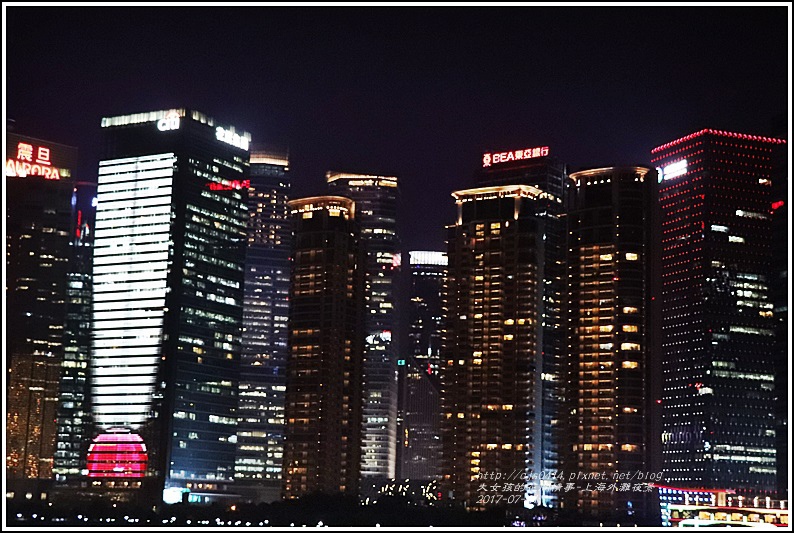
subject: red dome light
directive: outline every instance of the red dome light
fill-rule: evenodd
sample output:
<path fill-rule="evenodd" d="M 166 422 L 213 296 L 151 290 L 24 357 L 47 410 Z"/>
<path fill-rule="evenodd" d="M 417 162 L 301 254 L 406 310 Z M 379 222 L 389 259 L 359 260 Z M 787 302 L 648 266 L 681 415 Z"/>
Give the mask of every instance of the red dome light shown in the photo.
<path fill-rule="evenodd" d="M 146 447 L 140 435 L 123 430 L 110 429 L 108 433 L 98 435 L 92 442 L 89 448 L 87 460 L 88 477 L 99 478 L 140 478 L 145 476 L 148 459 Z"/>

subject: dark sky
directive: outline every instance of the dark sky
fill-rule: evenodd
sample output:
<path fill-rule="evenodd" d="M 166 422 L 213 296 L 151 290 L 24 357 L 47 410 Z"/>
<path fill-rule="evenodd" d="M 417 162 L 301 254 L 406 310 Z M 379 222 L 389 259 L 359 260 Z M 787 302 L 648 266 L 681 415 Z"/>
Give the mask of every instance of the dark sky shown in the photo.
<path fill-rule="evenodd" d="M 452 191 L 471 186 L 483 152 L 545 146 L 574 170 L 600 165 L 649 164 L 649 149 L 705 127 L 780 137 L 788 132 L 789 70 L 788 6 L 771 7 L 716 5 L 712 7 L 535 7 L 518 5 L 510 7 L 220 7 L 204 5 L 177 7 L 5 7 L 5 115 L 15 120 L 18 133 L 80 147 L 80 179 L 96 179 L 100 117 L 175 107 L 190 107 L 251 132 L 254 140 L 290 146 L 294 197 L 325 193 L 324 176 L 327 170 L 397 175 L 401 181 L 403 242 L 408 249 L 443 249 L 443 226 L 453 221 Z"/>

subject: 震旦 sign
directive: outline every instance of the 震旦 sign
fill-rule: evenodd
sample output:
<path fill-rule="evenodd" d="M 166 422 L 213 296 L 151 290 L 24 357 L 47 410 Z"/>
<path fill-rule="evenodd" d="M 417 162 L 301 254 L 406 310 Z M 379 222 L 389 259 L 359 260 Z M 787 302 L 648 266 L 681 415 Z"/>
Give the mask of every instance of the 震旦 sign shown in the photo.
<path fill-rule="evenodd" d="M 42 176 L 46 179 L 60 179 L 61 177 L 59 169 L 52 166 L 50 155 L 50 148 L 45 146 L 38 146 L 25 142 L 19 142 L 16 149 L 16 154 L 15 158 L 8 158 L 6 162 L 6 176 L 15 177 Z"/>

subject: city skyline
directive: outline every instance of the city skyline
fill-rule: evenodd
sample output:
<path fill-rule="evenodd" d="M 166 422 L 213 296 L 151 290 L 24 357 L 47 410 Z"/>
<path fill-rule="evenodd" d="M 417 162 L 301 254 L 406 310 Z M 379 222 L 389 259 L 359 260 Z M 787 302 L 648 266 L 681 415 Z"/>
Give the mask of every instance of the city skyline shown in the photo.
<path fill-rule="evenodd" d="M 515 6 L 496 8 L 368 8 L 176 7 L 31 7 L 23 3 L 6 5 L 5 116 L 15 120 L 19 132 L 79 147 L 78 178 L 96 180 L 100 116 L 184 106 L 207 110 L 252 132 L 253 141 L 289 145 L 294 197 L 324 193 L 324 174 L 331 169 L 397 176 L 402 186 L 401 225 L 405 249 L 443 249 L 443 226 L 454 222 L 450 192 L 472 186 L 483 154 L 544 145 L 572 170 L 619 164 L 649 164 L 650 149 L 683 133 L 709 128 L 779 136 L 787 124 L 790 88 L 790 43 L 782 4 L 762 7 L 732 6 L 696 7 L 635 5 L 628 7 Z"/>
<path fill-rule="evenodd" d="M 211 507 L 216 515 L 259 508 L 273 522 L 295 515 L 295 525 L 314 525 L 312 506 L 331 508 L 343 519 L 317 513 L 319 524 L 367 519 L 370 505 L 383 508 L 385 526 L 398 506 L 419 507 L 411 525 L 451 522 L 526 525 L 686 525 L 701 520 L 788 525 L 790 385 L 790 201 L 791 5 L 651 6 L 453 6 L 294 8 L 259 5 L 54 7 L 4 3 L 5 223 L 6 491 L 7 521 L 53 520 L 72 503 L 120 504 L 134 517 L 182 512 L 188 525 Z"/>
<path fill-rule="evenodd" d="M 551 268 L 555 262 L 556 236 L 561 234 L 551 228 L 556 227 L 554 206 L 556 203 L 563 203 L 555 194 L 546 192 L 541 187 L 554 190 L 554 184 L 564 176 L 556 176 L 556 160 L 543 154 L 547 153 L 546 146 L 503 154 L 493 154 L 489 163 L 495 167 L 484 172 L 481 176 L 482 185 L 488 184 L 488 187 L 457 191 L 454 194 L 458 210 L 457 225 L 448 227 L 450 237 L 448 251 L 450 258 L 457 257 L 454 265 L 451 261 L 447 275 L 445 277 L 445 311 L 442 325 L 444 326 L 442 356 L 449 357 L 442 372 L 443 395 L 445 412 L 443 414 L 448 422 L 442 433 L 445 433 L 442 491 L 438 493 L 439 500 L 444 490 L 453 490 L 456 496 L 452 496 L 466 507 L 476 505 L 470 502 L 476 485 L 469 484 L 465 476 L 458 481 L 453 480 L 453 487 L 444 487 L 450 479 L 450 468 L 454 464 L 456 469 L 459 465 L 458 459 L 451 462 L 447 452 L 449 442 L 457 450 L 450 453 L 472 455 L 470 471 L 480 471 L 483 463 L 490 472 L 494 466 L 498 469 L 509 468 L 511 461 L 521 456 L 530 454 L 535 457 L 526 464 L 529 469 L 531 465 L 537 465 L 533 470 L 546 462 L 546 427 L 553 427 L 555 425 L 553 417 L 556 408 L 551 404 L 548 405 L 550 418 L 547 420 L 545 386 L 539 386 L 537 380 L 557 382 L 556 369 L 546 365 L 546 357 L 540 357 L 541 347 L 546 347 L 546 327 L 555 322 L 554 303 L 559 301 L 553 288 L 556 277 L 562 273 L 557 268 Z M 249 180 L 247 180 L 248 156 L 242 157 L 242 151 L 248 151 L 248 132 L 235 135 L 233 127 L 217 127 L 213 119 L 194 110 L 166 110 L 102 118 L 109 154 L 99 164 L 99 173 L 101 174 L 97 202 L 97 225 L 95 226 L 96 238 L 93 271 L 94 272 L 93 325 L 92 327 L 94 353 L 91 358 L 91 368 L 96 370 L 92 379 L 93 412 L 101 434 L 93 440 L 88 456 L 88 477 L 92 477 L 92 473 L 101 477 L 102 472 L 107 472 L 106 467 L 114 462 L 123 460 L 118 455 L 109 455 L 106 453 L 108 450 L 93 451 L 94 446 L 112 449 L 135 448 L 141 453 L 135 452 L 135 464 L 129 463 L 129 467 L 135 471 L 147 461 L 155 460 L 159 454 L 156 443 L 154 447 L 141 447 L 141 437 L 145 446 L 147 432 L 137 432 L 136 426 L 142 421 L 138 415 L 145 412 L 138 408 L 140 398 L 135 395 L 123 399 L 117 394 L 124 391 L 106 389 L 110 383 L 104 383 L 112 375 L 100 370 L 109 370 L 114 377 L 132 375 L 126 364 L 119 366 L 118 362 L 143 355 L 144 348 L 127 345 L 129 339 L 140 339 L 144 329 L 149 329 L 150 323 L 135 319 L 144 317 L 140 310 L 154 306 L 151 310 L 155 311 L 158 304 L 150 298 L 158 289 L 146 285 L 145 291 L 139 295 L 140 298 L 149 298 L 132 302 L 133 291 L 139 291 L 145 288 L 134 288 L 130 286 L 137 282 L 139 270 L 149 282 L 162 270 L 161 262 L 141 262 L 153 253 L 160 253 L 162 246 L 168 245 L 170 251 L 173 248 L 174 258 L 188 257 L 193 260 L 185 262 L 182 268 L 174 269 L 174 279 L 189 279 L 193 272 L 195 261 L 208 265 L 232 266 L 231 260 L 235 254 L 228 255 L 229 246 L 238 246 L 241 239 L 234 237 L 234 232 L 226 235 L 228 243 L 206 241 L 206 235 L 221 236 L 221 232 L 229 232 L 229 215 L 225 206 L 224 212 L 213 213 L 207 210 L 211 206 L 208 204 L 204 208 L 187 203 L 187 211 L 194 213 L 188 219 L 192 221 L 184 226 L 188 231 L 181 235 L 178 203 L 176 211 L 171 211 L 171 233 L 173 236 L 166 239 L 155 239 L 156 242 L 148 243 L 154 236 L 147 232 L 160 234 L 166 229 L 161 206 L 149 205 L 155 200 L 158 205 L 162 195 L 170 196 L 171 184 L 190 176 L 190 188 L 187 183 L 181 185 L 181 193 L 173 197 L 177 202 L 189 201 L 192 188 L 200 190 L 201 202 L 206 203 L 230 191 L 237 200 L 242 200 L 237 189 L 248 187 Z M 787 144 L 785 140 L 708 129 L 684 136 L 655 148 L 652 153 L 659 154 L 662 151 L 674 159 L 669 159 L 667 156 L 655 156 L 662 167 L 655 171 L 644 169 L 658 175 L 658 183 L 672 183 L 672 187 L 690 188 L 697 192 L 697 182 L 701 180 L 700 173 L 709 178 L 713 171 L 716 177 L 713 179 L 726 181 L 726 183 L 736 182 L 737 178 L 747 186 L 766 189 L 779 182 L 781 166 L 777 164 L 779 156 L 772 157 L 772 149 L 760 149 L 759 155 L 744 153 L 747 148 L 746 143 L 764 143 L 782 147 Z M 340 266 L 338 261 L 326 257 L 326 261 L 331 260 L 319 270 L 312 265 L 312 273 L 306 272 L 301 276 L 300 258 L 309 259 L 309 263 L 323 256 L 314 247 L 316 246 L 335 246 L 336 238 L 317 239 L 318 235 L 302 241 L 301 232 L 296 230 L 293 252 L 296 267 L 293 269 L 292 290 L 295 297 L 306 289 L 310 294 L 326 297 L 332 295 L 334 290 L 323 290 L 315 282 Z M 47 147 L 26 144 L 25 142 L 16 143 L 17 160 L 12 161 L 15 165 L 8 165 L 6 171 L 12 183 L 70 184 L 70 181 L 47 179 L 37 175 L 43 168 L 24 161 L 32 161 L 34 156 L 43 166 L 55 161 Z M 728 195 L 715 193 L 716 206 L 732 216 L 754 220 L 769 220 L 770 217 L 762 213 L 768 207 L 771 213 L 785 205 L 784 201 L 773 201 L 768 194 Z M 229 327 L 234 327 L 231 315 L 223 314 L 231 310 L 231 307 L 219 315 L 213 311 L 222 311 L 215 303 L 224 302 L 232 307 L 239 303 L 239 298 L 219 298 L 215 293 L 207 294 L 207 301 L 202 304 L 195 299 L 192 290 L 178 287 L 173 292 L 177 299 L 191 298 L 188 308 L 180 304 L 175 300 L 163 310 L 173 308 L 182 309 L 182 314 L 188 315 L 186 324 L 199 325 L 193 316 L 211 319 L 208 329 L 213 330 L 217 324 L 213 325 L 212 321 L 218 319 L 229 322 Z M 337 306 L 314 305 L 312 302 L 305 302 L 303 311 L 298 311 L 296 307 L 294 316 L 290 316 L 291 351 L 294 353 L 296 345 L 293 339 L 301 335 L 320 335 L 322 332 L 342 331 L 343 328 L 326 329 L 324 320 L 319 315 L 311 319 L 311 316 Z M 470 412 L 472 421 L 482 419 L 482 422 L 473 425 L 491 426 L 495 433 L 492 436 L 490 431 L 479 432 L 479 438 L 488 437 L 489 443 L 481 443 L 472 451 L 468 443 L 470 439 L 467 435 L 466 444 L 459 450 L 455 440 L 449 441 L 448 437 L 458 432 L 454 427 L 452 434 L 450 424 L 457 425 L 457 420 L 469 418 L 465 413 Z M 753 287 L 749 287 L 745 281 L 735 285 L 743 289 L 731 294 L 725 294 L 726 304 L 733 298 L 758 298 L 754 292 L 750 295 L 744 288 L 755 288 L 759 290 L 766 290 L 765 280 L 768 274 L 769 264 L 764 267 L 762 258 L 757 265 L 761 268 L 760 273 L 751 276 L 745 272 L 736 275 L 742 279 L 754 279 Z M 600 227 L 596 233 L 601 240 L 604 228 L 617 233 L 619 231 L 622 239 L 634 240 L 639 233 L 632 231 L 631 216 L 626 220 L 620 215 L 620 225 L 616 219 L 614 228 L 609 224 L 604 225 L 604 220 L 594 220 L 595 225 Z M 214 274 L 206 276 L 206 280 L 195 283 L 196 280 L 184 285 L 195 285 L 203 290 L 194 292 L 196 297 L 204 295 L 203 289 L 213 286 L 212 291 L 229 292 L 222 285 L 239 289 L 239 284 L 229 280 L 223 281 Z M 190 378 L 186 373 L 185 392 L 192 390 L 216 393 L 215 386 L 226 386 L 208 374 L 202 375 L 211 380 L 206 382 L 207 389 L 199 383 L 202 377 L 197 372 Z M 724 233 L 730 228 L 716 225 L 689 224 L 691 215 L 680 216 L 690 207 L 672 211 L 676 223 L 696 227 L 702 231 L 709 227 L 711 232 Z M 714 143 L 718 147 L 726 146 L 730 148 L 718 148 L 716 158 L 706 159 L 704 164 L 698 155 L 704 153 L 702 138 L 715 137 L 717 140 Z M 298 219 L 304 221 L 314 218 L 314 197 L 289 201 L 290 206 L 307 206 Z M 351 300 L 350 305 L 354 300 L 359 302 L 357 305 L 362 306 L 368 297 L 366 294 L 376 295 L 376 291 L 361 293 L 362 298 L 356 298 L 353 294 L 356 283 L 339 284 L 337 292 L 349 293 L 344 297 Z M 762 312 L 759 315 L 763 320 L 769 320 L 773 315 L 778 313 L 778 309 L 772 311 L 772 304 L 757 305 L 742 299 L 735 302 L 738 307 L 762 307 Z M 624 314 L 638 314 L 637 302 L 626 291 L 618 308 Z M 366 202 L 354 207 L 353 200 L 341 197 L 322 197 L 335 201 L 350 204 L 346 208 L 352 218 L 354 212 L 369 213 Z M 648 268 L 653 268 L 654 260 L 643 256 L 636 247 L 631 248 L 633 251 L 624 253 L 626 262 L 643 261 Z M 774 336 L 772 330 L 733 325 L 729 331 L 764 336 Z M 494 389 L 489 387 L 488 395 L 496 393 L 492 400 L 497 402 L 480 405 L 480 401 L 486 401 L 485 397 L 475 398 L 485 391 L 478 384 L 481 378 L 487 384 L 496 385 L 501 383 L 504 386 Z M 366 333 L 361 322 L 350 330 L 350 343 L 360 343 Z M 755 377 L 748 377 L 749 373 L 716 371 L 716 377 L 733 379 L 761 379 Z M 287 430 L 307 422 L 313 424 L 311 416 L 294 418 L 289 414 L 289 409 L 285 415 L 288 417 Z M 573 173 L 566 188 L 568 197 L 564 202 L 568 209 L 575 209 L 569 201 L 571 188 L 582 174 L 589 175 L 591 173 Z M 519 209 L 519 196 L 533 199 L 534 209 L 529 210 L 527 219 L 522 213 L 525 211 L 523 208 Z M 198 420 L 198 415 L 190 410 L 173 412 L 173 419 Z M 115 280 L 116 285 L 108 274 L 115 272 L 116 266 L 127 265 L 122 268 L 126 272 L 131 269 L 129 278 L 120 278 Z M 202 151 L 216 152 L 212 161 L 220 166 L 206 164 L 206 169 L 196 157 L 208 157 Z M 727 242 L 742 243 L 749 240 L 755 241 L 754 237 L 758 232 L 732 237 Z M 183 350 L 180 346 L 182 342 L 206 344 L 203 340 L 191 337 L 178 336 L 177 352 Z M 209 415 L 209 423 L 232 424 L 232 417 Z M 211 355 L 207 350 L 193 348 L 193 353 L 201 354 L 196 358 L 200 366 Z M 500 408 L 508 415 L 505 417 L 483 416 L 479 411 L 484 409 L 489 412 Z M 679 315 L 668 312 L 651 319 L 650 324 L 663 320 L 676 319 Z M 286 401 L 288 407 L 309 408 L 311 401 Z M 105 345 L 105 340 L 118 339 L 110 344 L 122 344 L 118 354 L 107 352 L 106 348 L 118 348 Z M 108 297 L 123 304 L 120 312 L 110 312 Z M 351 269 L 343 269 L 349 274 L 357 270 L 361 279 L 361 267 L 365 264 L 362 256 L 357 261 L 358 267 L 350 265 Z M 611 283 L 617 285 L 617 280 L 632 285 L 632 280 L 622 271 L 619 277 L 613 277 Z M 751 253 L 743 261 L 758 262 L 754 257 L 768 255 L 760 250 L 765 247 L 762 243 L 756 254 Z M 621 343 L 621 350 L 641 351 L 642 348 L 640 344 Z M 515 438 L 510 436 L 513 430 L 510 429 L 512 423 L 508 419 L 515 417 L 518 427 L 524 427 L 525 430 L 519 430 Z M 662 516 L 665 521 L 681 519 L 680 515 L 664 513 L 672 507 L 663 507 Z M 706 388 L 701 382 L 697 386 L 700 394 L 716 394 L 717 388 Z M 228 151 L 228 145 L 232 145 L 237 155 L 233 156 L 233 164 L 231 159 L 219 150 L 225 146 Z M 731 479 L 738 483 L 744 482 L 741 479 L 726 478 L 713 489 L 723 490 L 721 487 L 731 484 Z M 342 208 L 334 207 L 328 209 L 328 218 L 339 218 Z M 667 198 L 677 198 L 681 193 L 659 195 L 658 202 L 663 207 Z M 39 255 L 42 267 L 46 267 L 50 257 L 43 248 Z M 326 482 L 337 478 L 329 475 L 329 472 L 318 472 L 318 480 Z M 129 155 L 175 148 L 177 151 L 128 157 Z M 317 369 L 305 368 L 304 370 L 298 370 L 298 377 L 317 373 Z M 296 464 L 291 468 L 296 475 L 306 474 L 306 468 Z M 213 312 L 194 311 L 192 305 L 210 306 Z M 233 350 L 232 344 L 214 342 L 216 348 L 223 348 L 223 350 Z M 154 396 L 154 409 L 159 411 L 159 400 L 167 397 L 157 393 Z M 487 456 L 497 460 L 491 468 L 479 448 L 485 449 Z M 640 451 L 636 444 L 621 445 L 621 450 Z M 674 303 L 675 298 L 670 299 L 669 295 L 662 297 L 662 307 Z M 129 242 L 124 242 L 121 238 L 134 228 L 136 228 Z M 564 298 L 569 309 L 576 296 L 569 294 Z M 480 375 L 473 380 L 463 375 L 475 368 L 475 373 Z M 345 384 L 359 383 L 361 386 L 365 382 L 358 378 L 352 380 L 344 379 Z M 599 261 L 614 260 L 614 254 L 601 255 Z M 293 318 L 302 317 L 310 320 L 303 325 L 293 321 Z M 640 369 L 636 360 L 622 368 Z M 332 380 L 329 383 L 329 392 L 342 383 Z M 356 463 L 352 456 L 342 460 L 343 469 L 345 464 Z M 671 489 L 675 492 L 670 495 L 680 494 L 681 488 L 662 486 L 666 490 Z M 163 501 L 167 503 L 177 501 L 163 492 Z M 367 180 L 354 180 L 349 184 L 357 186 L 367 183 Z M 300 478 L 300 493 L 310 486 Z M 116 462 L 111 477 L 118 477 L 117 468 L 123 468 Z M 697 199 L 704 199 L 702 194 L 694 194 L 694 204 L 701 205 Z M 612 349 L 611 343 L 609 345 L 599 344 L 599 351 Z M 515 364 L 517 372 L 504 372 L 505 368 Z M 191 481 L 186 488 L 211 489 L 199 483 L 198 487 L 193 487 Z M 480 267 L 486 266 L 487 276 L 473 274 L 481 271 Z M 359 231 L 350 227 L 349 238 L 356 238 L 355 235 Z M 166 391 L 167 372 L 163 381 L 158 387 Z M 225 384 L 234 387 L 235 376 L 229 375 L 229 382 Z M 630 516 L 632 513 L 634 497 L 627 504 Z M 517 291 L 502 285 L 521 284 Z M 305 346 L 312 350 L 321 347 L 313 342 Z M 343 491 L 352 484 L 345 481 L 339 487 Z M 17 254 L 12 254 L 6 259 L 12 262 L 18 259 Z M 531 405 L 542 406 L 539 413 L 537 407 L 525 412 L 525 409 Z M 108 481 L 108 489 L 117 489 L 115 482 Z M 222 204 L 234 204 L 233 198 L 220 201 Z M 569 237 L 569 246 L 582 237 Z M 21 239 L 31 238 L 27 232 L 18 234 Z M 302 252 L 300 243 L 303 242 L 311 246 Z M 536 383 L 527 390 L 520 383 Z M 178 399 L 187 400 L 188 397 L 177 391 Z M 517 298 L 505 298 L 505 295 L 517 292 Z M 234 353 L 225 353 L 225 359 L 234 359 Z M 497 419 L 505 418 L 504 422 L 508 423 L 503 427 L 497 422 Z M 307 457 L 310 454 L 299 451 L 298 458 Z M 29 283 L 35 280 L 18 276 L 17 281 L 28 280 Z M 174 358 L 163 351 L 164 361 Z M 373 233 L 385 233 L 386 229 L 376 228 Z M 628 212 L 618 209 L 623 215 L 630 215 L 638 210 Z M 53 231 L 46 226 L 41 227 L 43 232 L 48 233 Z M 199 433 L 191 434 L 190 439 L 201 438 Z M 207 479 L 219 479 L 216 474 L 207 475 Z M 771 381 L 774 377 L 762 375 L 763 380 Z M 554 467 L 553 456 L 546 472 Z M 644 181 L 642 176 L 632 177 L 634 181 Z M 14 498 L 16 491 L 8 492 L 7 497 Z M 62 170 L 47 166 L 51 173 Z M 518 495 L 511 495 L 512 503 L 516 503 Z M 187 442 L 180 441 L 180 448 L 187 447 Z M 487 500 L 484 497 L 477 501 L 487 503 L 494 498 Z M 209 215 L 216 221 L 208 226 Z M 311 378 L 311 386 L 316 387 L 318 382 Z M 778 265 L 775 269 L 782 268 L 785 277 L 785 265 Z M 176 387 L 179 389 L 181 381 L 177 375 Z M 325 416 L 318 416 L 316 421 L 327 420 Z M 173 164 L 163 166 L 163 160 L 168 160 Z M 577 213 L 568 210 L 567 215 L 572 217 Z M 465 251 L 471 247 L 475 252 L 473 255 Z M 473 290 L 467 290 L 467 284 L 474 284 Z M 289 491 L 290 484 L 287 480 L 284 490 Z M 233 335 L 222 337 L 233 342 Z M 105 409 L 113 405 L 124 409 Z M 171 333 L 162 338 L 169 339 L 175 336 Z M 532 502 L 532 492 L 527 493 L 530 503 Z M 597 300 L 600 304 L 608 304 L 607 300 Z M 769 405 L 767 408 L 769 417 L 773 416 Z M 646 401 L 654 398 L 651 395 L 644 396 Z M 341 440 L 351 445 L 351 438 Z M 465 399 L 466 395 L 474 393 L 470 400 Z M 31 174 L 25 180 L 26 168 Z M 779 310 L 785 318 L 785 307 Z M 677 505 L 675 502 L 666 502 L 664 505 Z M 219 177 L 212 173 L 222 172 L 219 183 Z M 219 257 L 214 252 L 225 250 Z M 504 328 L 512 333 L 499 333 Z M 127 427 L 121 428 L 120 426 L 132 426 L 132 434 Z M 481 350 L 470 352 L 471 348 L 482 348 Z M 476 366 L 489 371 L 484 374 Z M 323 390 L 323 381 L 319 382 L 320 391 Z M 774 437 L 774 429 L 766 437 Z M 457 493 L 458 490 L 465 490 L 466 495 Z M 187 156 L 182 151 L 187 149 L 191 151 Z M 287 384 L 287 394 L 289 399 L 290 385 Z M 141 239 L 145 239 L 147 244 L 141 246 Z M 692 272 L 687 275 L 694 280 L 695 276 Z M 666 395 L 661 401 L 667 406 Z M 531 391 L 535 391 L 529 397 L 524 394 Z M 35 144 L 39 142 L 36 139 L 28 139 Z M 10 217 L 9 220 L 16 221 L 19 217 Z M 535 354 L 536 355 L 527 359 L 523 356 Z M 187 165 L 180 165 L 179 161 L 186 161 Z M 225 437 L 218 440 L 232 442 Z M 636 307 L 627 307 L 623 304 L 632 304 Z M 337 333 L 331 333 L 331 337 L 337 338 Z M 317 355 L 323 355 L 325 350 L 317 352 Z M 300 392 L 300 386 L 291 390 Z M 501 401 L 510 401 L 509 404 L 500 404 Z M 533 473 L 535 481 L 540 474 Z M 571 230 L 575 229 L 573 223 L 569 224 Z M 672 248 L 679 248 L 680 244 L 674 244 Z M 726 264 L 733 270 L 737 266 Z M 71 207 L 75 208 L 74 195 Z M 520 400 L 518 403 L 511 401 L 513 398 Z M 764 472 L 774 474 L 774 469 Z M 477 488 L 478 493 L 487 489 Z M 629 327 L 629 333 L 637 331 Z M 529 442 L 521 442 L 525 436 Z M 742 179 L 748 176 L 751 178 L 749 181 Z M 198 231 L 203 223 L 205 229 Z M 217 410 L 210 409 L 209 412 L 217 413 Z M 512 449 L 522 453 L 513 454 Z M 111 154 L 115 159 L 106 159 Z M 218 331 L 215 331 L 215 338 L 218 339 Z M 287 438 L 287 443 L 296 443 Z M 467 489 L 459 482 L 470 486 Z M 751 202 L 752 206 L 740 202 Z M 760 240 L 765 242 L 769 235 Z M 519 236 L 520 244 L 514 239 Z M 679 159 L 682 153 L 686 159 Z M 728 190 L 733 190 L 725 187 L 716 187 Z M 485 228 L 488 227 L 488 235 L 485 234 Z M 549 290 L 541 290 L 541 287 L 547 287 Z M 490 331 L 485 337 L 483 331 Z M 552 352 L 545 352 L 553 358 Z M 679 368 L 686 370 L 686 364 Z M 714 459 L 728 459 L 726 456 Z M 137 216 L 140 220 L 132 223 Z M 63 232 L 64 236 L 68 236 L 68 231 Z M 294 300 L 293 305 L 297 305 L 298 300 Z M 305 357 L 299 353 L 298 359 Z M 332 420 L 338 420 L 336 416 L 331 417 Z M 760 493 L 750 493 L 750 497 Z M 692 186 L 687 185 L 691 178 Z M 474 272 L 471 271 L 471 266 L 475 266 Z M 236 270 L 243 271 L 240 265 Z M 209 242 L 209 244 L 199 244 L 200 242 Z M 175 430 L 174 438 L 179 436 Z M 768 488 L 758 489 L 766 492 Z M 135 357 L 130 350 L 136 351 Z M 603 177 L 598 183 L 604 183 Z M 736 244 L 729 245 L 732 248 L 737 246 Z M 205 274 L 199 274 L 197 280 Z M 20 286 L 20 290 L 29 288 Z M 198 385 L 194 387 L 188 381 Z M 451 417 L 457 411 L 456 418 Z M 621 262 L 624 254 L 620 253 Z M 464 425 L 471 425 L 467 420 Z M 189 478 L 196 478 L 192 473 Z M 172 460 L 172 477 L 174 464 Z M 123 389 L 134 389 L 130 386 Z M 337 402 L 331 402 L 331 405 L 336 405 Z M 650 224 L 656 228 L 658 224 Z M 361 244 L 365 244 L 362 236 Z M 645 518 L 638 517 L 642 522 Z M 51 212 L 45 208 L 45 213 Z M 780 238 L 787 241 L 783 235 Z M 774 457 L 769 462 L 774 463 Z M 31 228 L 38 226 L 34 223 Z M 737 222 L 741 226 L 746 224 Z M 106 390 L 109 394 L 102 394 Z M 101 218 L 104 224 L 100 225 Z M 129 365 L 138 365 L 130 362 Z M 652 180 L 653 185 L 657 180 Z M 64 200 L 68 195 L 63 195 Z M 183 358 L 177 353 L 178 358 Z M 526 486 L 534 485 L 534 482 Z M 124 484 L 124 490 L 128 487 Z M 367 248 L 366 246 L 360 252 Z"/>

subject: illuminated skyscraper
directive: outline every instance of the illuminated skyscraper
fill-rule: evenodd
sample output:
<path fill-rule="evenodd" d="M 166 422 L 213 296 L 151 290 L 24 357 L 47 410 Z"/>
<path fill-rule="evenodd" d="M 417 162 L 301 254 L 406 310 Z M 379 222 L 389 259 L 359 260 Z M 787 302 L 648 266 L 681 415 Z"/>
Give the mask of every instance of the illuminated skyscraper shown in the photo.
<path fill-rule="evenodd" d="M 567 310 L 568 325 L 567 406 L 567 434 L 563 445 L 564 472 L 600 473 L 625 474 L 624 480 L 638 472 L 651 472 L 650 452 L 657 444 L 651 426 L 651 357 L 659 355 L 653 351 L 655 337 L 651 328 L 651 269 L 658 261 L 652 255 L 659 248 L 653 244 L 656 183 L 655 172 L 645 166 L 599 168 L 572 173 L 568 197 Z M 561 495 L 566 507 L 603 519 L 621 516 L 630 519 L 650 514 L 647 492 L 604 490 L 581 490 L 587 485 L 577 482 L 577 490 L 566 491 Z"/>
<path fill-rule="evenodd" d="M 772 252 L 772 233 L 772 159 L 775 151 L 784 148 L 785 141 L 767 137 L 704 129 L 652 149 L 652 161 L 660 170 L 659 200 L 662 214 L 662 356 L 664 391 L 662 400 L 663 426 L 662 442 L 665 483 L 682 487 L 729 488 L 756 494 L 774 491 L 776 474 L 774 399 L 775 371 L 772 355 L 775 338 L 774 309 L 769 295 Z"/>
<path fill-rule="evenodd" d="M 7 378 L 6 401 L 6 475 L 13 493 L 15 486 L 23 487 L 26 483 L 16 484 L 17 480 L 52 479 L 56 437 L 56 415 L 59 381 L 64 350 L 64 327 L 66 320 L 67 286 L 70 252 L 72 182 L 69 178 L 77 160 L 77 148 L 7 132 L 5 174 L 6 194 L 6 282 L 5 349 Z"/>
<path fill-rule="evenodd" d="M 99 170 L 93 268 L 91 392 L 95 434 L 87 472 L 92 486 L 99 491 L 113 491 L 142 486 L 141 496 L 156 501 L 209 501 L 230 491 L 234 480 L 245 258 L 250 135 L 192 110 L 176 109 L 102 118 L 101 122 L 104 144 Z M 122 454 L 132 446 L 137 451 L 127 464 L 113 466 L 114 453 Z"/>
<path fill-rule="evenodd" d="M 255 501 L 272 501 L 280 498 L 284 419 L 285 366 L 287 357 L 288 305 L 291 234 L 287 203 L 290 184 L 288 175 L 289 163 L 286 151 L 253 145 L 250 157 L 250 184 L 248 202 L 249 215 L 241 365 L 238 414 L 237 451 L 235 470 L 238 492 Z"/>
<path fill-rule="evenodd" d="M 399 265 L 397 225 L 398 182 L 397 177 L 328 172 L 326 176 L 330 193 L 353 199 L 356 206 L 356 216 L 361 228 L 361 238 L 367 252 L 365 301 L 366 305 L 363 334 L 365 338 L 364 357 L 364 379 L 363 436 L 361 462 L 361 479 L 368 484 L 394 478 L 396 473 L 397 417 L 397 382 L 395 330 L 396 326 L 394 282 Z"/>
<path fill-rule="evenodd" d="M 448 272 L 444 286 L 445 325 L 441 355 L 442 413 L 442 487 L 446 495 L 471 508 L 488 508 L 487 493 L 480 491 L 483 473 L 520 473 L 525 483 L 523 490 L 502 502 L 509 505 L 539 505 L 542 501 L 540 484 L 543 465 L 543 352 L 544 268 L 546 264 L 544 239 L 547 203 L 562 201 L 551 194 L 529 185 L 510 185 L 453 192 L 457 205 L 457 222 L 448 228 Z"/>
<path fill-rule="evenodd" d="M 398 450 L 399 464 L 398 479 L 431 480 L 439 478 L 441 470 L 440 399 L 440 355 L 443 313 L 441 295 L 447 260 L 445 252 L 429 251 L 412 251 L 408 253 L 409 259 L 409 302 L 405 305 L 407 340 L 405 347 L 405 358 L 398 359 L 400 406 L 399 404 L 400 419 Z"/>
<path fill-rule="evenodd" d="M 544 146 L 504 152 L 484 153 L 482 159 L 482 166 L 476 174 L 477 187 L 516 185 L 534 186 L 550 195 L 537 198 L 537 215 L 544 220 L 543 232 L 544 252 L 540 340 L 543 354 L 542 373 L 542 404 L 540 408 L 543 417 L 542 434 L 539 445 L 543 471 L 550 472 L 559 469 L 559 447 L 562 438 L 561 427 L 563 388 L 562 371 L 564 367 L 565 339 L 562 306 L 564 290 L 565 226 L 562 200 L 567 173 L 567 165 L 551 154 L 548 146 Z M 541 485 L 542 492 L 539 503 L 548 507 L 556 507 L 559 491 L 551 490 L 554 480 L 543 479 Z"/>
<path fill-rule="evenodd" d="M 288 204 L 294 221 L 293 262 L 291 276 L 289 323 L 289 353 L 287 365 L 283 478 L 284 498 L 296 498 L 313 492 L 358 494 L 361 446 L 362 374 L 363 338 L 361 334 L 364 280 L 364 256 L 360 243 L 354 201 L 333 195 L 292 200 Z"/>

